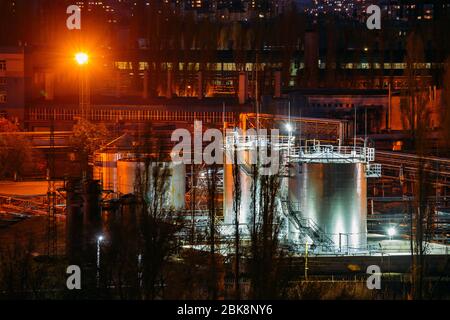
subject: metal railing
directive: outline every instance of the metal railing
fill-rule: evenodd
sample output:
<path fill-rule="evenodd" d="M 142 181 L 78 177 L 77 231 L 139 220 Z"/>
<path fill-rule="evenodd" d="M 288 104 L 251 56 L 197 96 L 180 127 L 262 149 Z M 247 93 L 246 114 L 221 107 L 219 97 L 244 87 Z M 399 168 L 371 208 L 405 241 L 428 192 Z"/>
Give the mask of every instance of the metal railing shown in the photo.
<path fill-rule="evenodd" d="M 325 249 L 329 251 L 333 249 L 334 244 L 332 240 L 327 235 L 311 218 L 301 217 L 300 203 L 293 203 L 288 200 L 282 200 L 283 211 L 288 218 L 293 221 L 296 226 L 300 232 L 304 236 L 308 236 L 316 245 L 321 246 Z"/>
<path fill-rule="evenodd" d="M 345 141 L 348 136 L 352 135 L 348 122 L 349 121 L 344 120 L 317 118 L 301 117 L 282 115 L 247 113 L 241 115 L 241 122 L 248 123 L 247 128 L 264 128 L 266 124 L 271 124 L 275 121 L 285 123 L 289 121 L 296 128 L 296 132 L 304 139 L 312 139 L 335 140 Z"/>
<path fill-rule="evenodd" d="M 283 148 L 293 147 L 295 142 L 295 137 L 283 136 L 279 136 L 273 137 L 269 135 L 237 135 L 227 135 L 225 138 L 225 143 L 227 148 L 233 148 L 235 145 L 238 149 L 247 148 L 253 149 L 257 147 L 257 146 L 262 147 L 273 145 L 274 147 Z"/>
<path fill-rule="evenodd" d="M 328 162 L 345 163 L 353 163 L 362 162 L 367 163 L 375 160 L 375 152 L 374 148 L 343 146 L 326 145 L 314 144 L 316 145 L 290 148 L 290 158 L 302 162 L 324 163 Z"/>
<path fill-rule="evenodd" d="M 401 173 L 406 177 L 413 179 L 417 178 L 417 174 L 421 169 L 429 174 L 430 182 L 434 183 L 438 182 L 442 186 L 450 187 L 450 159 L 431 156 L 422 157 L 418 155 L 399 152 L 377 151 L 376 153 L 377 161 L 383 165 L 383 176 L 396 178 L 397 180 Z"/>
<path fill-rule="evenodd" d="M 367 164 L 366 169 L 366 177 L 371 178 L 378 178 L 382 176 L 382 165 L 380 164 Z"/>
<path fill-rule="evenodd" d="M 34 201 L 31 199 L 23 199 L 18 197 L 14 197 L 9 195 L 0 195 L 0 206 L 9 210 L 12 210 L 12 212 L 17 212 L 25 214 L 36 215 L 48 215 L 48 204 L 45 197 L 41 198 L 45 201 L 41 202 Z M 58 197 L 59 201 L 56 208 L 58 217 L 64 216 L 65 208 L 65 200 Z"/>
<path fill-rule="evenodd" d="M 198 120 L 208 123 L 234 122 L 235 118 L 235 112 L 198 112 L 174 110 L 161 110 L 139 109 L 129 106 L 125 106 L 122 108 L 117 108 L 117 106 L 96 106 L 86 111 L 85 117 L 89 120 L 94 121 L 111 121 L 115 122 L 122 121 L 157 121 L 180 122 L 191 122 Z M 81 116 L 81 111 L 77 108 L 57 108 L 36 107 L 27 109 L 27 121 L 48 121 L 52 120 L 59 121 L 74 121 Z"/>

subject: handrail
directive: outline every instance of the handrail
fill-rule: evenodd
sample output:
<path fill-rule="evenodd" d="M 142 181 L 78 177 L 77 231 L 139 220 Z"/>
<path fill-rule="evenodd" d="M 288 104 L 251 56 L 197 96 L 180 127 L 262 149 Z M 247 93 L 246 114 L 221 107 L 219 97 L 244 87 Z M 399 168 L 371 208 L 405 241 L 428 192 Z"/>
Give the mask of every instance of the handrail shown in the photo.
<path fill-rule="evenodd" d="M 328 248 L 332 248 L 334 244 L 333 242 L 320 227 L 316 224 L 314 220 L 308 217 L 301 217 L 301 212 L 299 208 L 299 203 L 292 203 L 291 201 L 284 199 L 281 204 L 287 207 L 287 215 L 285 211 L 285 215 L 289 218 L 293 219 L 298 228 L 302 233 L 306 233 L 313 241 L 317 242 L 321 245 L 324 245 Z M 298 204 L 298 208 L 294 209 L 294 204 Z"/>
<path fill-rule="evenodd" d="M 290 148 L 289 153 L 291 158 L 297 158 L 301 161 L 309 162 L 311 161 L 323 159 L 328 160 L 345 160 L 352 161 L 370 162 L 374 161 L 375 157 L 375 152 L 374 148 L 355 147 L 347 146 L 342 146 L 326 145 L 314 144 L 316 145 L 308 146 L 294 147 Z"/>
<path fill-rule="evenodd" d="M 92 108 L 86 112 L 86 119 L 93 121 L 167 121 L 180 122 L 192 122 L 196 120 L 200 120 L 204 122 L 211 123 L 234 122 L 236 118 L 235 112 L 201 112 L 173 110 L 153 110 L 141 108 L 134 108 L 131 106 L 125 106 L 121 109 L 109 109 L 101 106 L 96 108 Z M 74 121 L 81 116 L 81 110 L 74 108 L 57 108 L 36 107 L 27 109 L 27 121 L 47 121 L 51 120 L 64 121 Z"/>
<path fill-rule="evenodd" d="M 276 136 L 276 140 L 273 140 L 271 135 L 263 135 L 259 134 L 255 135 L 248 134 L 250 135 L 227 135 L 225 138 L 225 142 L 227 146 L 232 146 L 236 145 L 238 146 L 249 144 L 254 145 L 258 144 L 260 146 L 264 146 L 272 143 L 278 145 L 287 145 L 289 144 L 293 146 L 295 141 L 295 136 L 290 136 L 292 137 L 282 135 Z"/>

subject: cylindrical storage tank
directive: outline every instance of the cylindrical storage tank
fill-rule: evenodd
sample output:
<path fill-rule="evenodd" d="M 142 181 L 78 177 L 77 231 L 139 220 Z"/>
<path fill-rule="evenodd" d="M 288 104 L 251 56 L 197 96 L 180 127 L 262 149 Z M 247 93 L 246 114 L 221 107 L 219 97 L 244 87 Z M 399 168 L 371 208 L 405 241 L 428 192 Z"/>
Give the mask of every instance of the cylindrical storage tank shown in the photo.
<path fill-rule="evenodd" d="M 224 181 L 223 194 L 223 201 L 224 223 L 227 224 L 232 224 L 234 221 L 234 212 L 233 208 L 234 198 L 233 194 L 234 188 L 233 166 L 231 163 L 225 162 L 223 168 L 224 172 L 223 177 Z"/>
<path fill-rule="evenodd" d="M 300 194 L 299 192 L 301 187 L 301 175 L 299 174 L 301 171 L 301 164 L 297 163 L 292 163 L 290 169 L 290 174 L 287 183 L 287 187 L 286 192 L 288 193 L 286 198 L 287 198 L 289 202 L 291 207 L 295 209 L 300 207 L 300 202 L 299 204 Z M 301 233 L 297 226 L 291 218 L 286 220 L 286 226 L 287 236 L 289 240 L 294 241 L 299 241 Z"/>
<path fill-rule="evenodd" d="M 135 194 L 138 172 L 144 173 L 144 164 L 141 160 L 135 159 L 122 159 L 117 162 L 117 175 L 118 193 L 122 195 L 131 194 Z"/>
<path fill-rule="evenodd" d="M 184 163 L 176 164 L 168 162 L 149 162 L 148 179 L 148 193 L 150 200 L 154 194 L 152 187 L 155 185 L 153 178 L 158 175 L 160 178 L 165 180 L 160 183 L 164 183 L 164 187 L 162 188 L 166 194 L 163 198 L 163 202 L 162 206 L 166 208 L 171 208 L 179 210 L 185 208 L 186 176 L 186 167 Z M 139 187 L 139 183 L 144 182 L 146 173 L 144 159 L 122 159 L 117 162 L 118 188 L 118 192 L 123 195 L 128 194 L 134 194 Z M 139 182 L 139 174 L 141 178 Z M 157 172 L 154 170 L 160 170 Z"/>
<path fill-rule="evenodd" d="M 171 175 L 169 189 L 170 189 L 169 206 L 175 209 L 179 210 L 185 208 L 186 180 L 186 165 L 182 163 L 173 163 L 169 163 Z"/>
<path fill-rule="evenodd" d="M 109 190 L 117 193 L 117 162 L 120 157 L 119 153 L 100 153 L 96 155 L 96 159 L 94 167 L 94 179 L 99 180 L 101 183 L 103 190 Z"/>
<path fill-rule="evenodd" d="M 249 150 L 240 150 L 239 153 L 238 164 L 224 163 L 224 220 L 225 224 L 235 224 L 235 215 L 234 204 L 236 197 L 234 176 L 233 171 L 236 164 L 239 168 L 240 201 L 239 206 L 239 223 L 241 226 L 242 232 L 248 232 L 249 229 L 245 226 L 250 223 L 251 217 L 251 208 L 253 204 L 252 200 L 253 186 L 252 166 L 253 156 Z"/>
<path fill-rule="evenodd" d="M 366 250 L 367 242 L 367 188 L 365 170 L 365 165 L 361 163 L 310 163 L 298 165 L 296 176 L 290 179 L 289 188 L 289 196 L 291 203 L 298 203 L 302 218 L 309 219 L 323 230 L 334 243 L 335 247 L 339 249 L 339 244 L 342 251 Z"/>
<path fill-rule="evenodd" d="M 247 171 L 241 166 L 240 175 L 240 180 L 241 184 L 240 185 L 241 189 L 240 208 L 240 213 L 239 220 L 240 224 L 249 225 L 251 221 L 252 215 L 252 208 L 254 204 L 252 199 L 259 199 L 258 194 L 253 197 L 253 177 L 251 171 L 252 166 L 247 166 Z M 249 232 L 249 229 L 244 227 L 244 232 Z"/>

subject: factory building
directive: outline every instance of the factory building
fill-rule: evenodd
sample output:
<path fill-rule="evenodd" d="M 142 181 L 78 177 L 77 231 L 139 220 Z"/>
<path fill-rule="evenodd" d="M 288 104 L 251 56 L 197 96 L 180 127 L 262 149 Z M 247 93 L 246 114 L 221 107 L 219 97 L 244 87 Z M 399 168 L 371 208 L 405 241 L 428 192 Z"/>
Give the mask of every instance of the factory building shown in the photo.
<path fill-rule="evenodd" d="M 5 116 L 16 122 L 24 118 L 25 102 L 25 68 L 24 53 L 21 48 L 11 47 L 6 48 L 0 48 L 0 116 Z"/>
<path fill-rule="evenodd" d="M 367 250 L 367 178 L 381 176 L 381 167 L 373 163 L 375 150 L 364 146 L 343 146 L 338 143 L 344 136 L 335 137 L 335 144 L 321 144 L 320 140 L 310 141 L 298 136 L 298 132 L 294 130 L 288 135 L 270 136 L 256 134 L 247 129 L 239 133 L 235 130 L 225 138 L 224 144 L 225 162 L 218 172 L 218 189 L 223 194 L 219 198 L 223 203 L 223 215 L 219 215 L 222 234 L 231 236 L 236 220 L 235 197 L 240 199 L 238 219 L 239 228 L 244 240 L 248 236 L 253 221 L 261 221 L 261 213 L 264 209 L 263 189 L 261 175 L 274 175 L 279 184 L 274 201 L 274 209 L 280 221 L 280 239 L 298 250 L 303 249 L 305 243 L 309 243 L 319 253 L 335 252 L 348 253 L 363 252 Z M 190 206 L 189 197 L 192 186 L 190 182 L 192 178 L 191 164 L 157 160 L 150 155 L 136 153 L 131 143 L 129 147 L 113 148 L 99 151 L 96 156 L 93 178 L 99 180 L 103 190 L 118 198 L 145 190 L 147 198 L 151 201 L 160 196 L 162 200 L 161 205 L 165 208 L 185 212 L 188 217 L 193 207 L 200 216 L 202 211 L 201 206 Z M 267 171 L 267 166 L 262 166 L 261 149 L 270 148 L 271 161 L 279 161 L 274 171 Z M 304 124 L 312 119 L 292 118 L 292 123 Z M 199 199 L 202 193 L 201 188 L 207 188 L 207 183 L 196 185 Z M 198 175 L 197 180 L 205 179 L 207 167 L 203 168 Z M 247 127 L 245 116 L 241 118 L 239 130 Z M 280 117 L 276 126 L 286 122 Z M 237 156 L 238 163 L 229 162 Z M 208 215 L 208 210 L 204 209 L 205 220 Z M 236 180 L 236 165 L 239 178 Z M 236 192 L 236 183 L 240 185 Z M 330 121 L 329 126 L 336 125 Z"/>

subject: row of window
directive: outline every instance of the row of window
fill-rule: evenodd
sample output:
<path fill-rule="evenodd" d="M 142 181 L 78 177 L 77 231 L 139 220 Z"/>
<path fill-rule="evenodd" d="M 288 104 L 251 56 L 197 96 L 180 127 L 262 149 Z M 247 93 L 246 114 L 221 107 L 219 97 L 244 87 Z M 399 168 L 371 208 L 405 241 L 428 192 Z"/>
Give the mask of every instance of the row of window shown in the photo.
<path fill-rule="evenodd" d="M 382 63 L 342 63 L 338 66 L 342 69 L 381 69 Z M 234 71 L 238 70 L 236 63 L 207 63 L 207 70 L 216 71 Z M 442 68 L 444 64 L 440 63 L 414 63 L 412 67 L 415 69 L 427 69 Z M 183 70 L 198 71 L 200 66 L 200 63 L 178 63 L 178 70 L 183 71 Z M 407 69 L 407 64 L 405 63 L 383 63 L 383 69 Z M 120 70 L 132 70 L 133 68 L 132 62 L 115 62 L 115 67 Z M 174 63 L 162 63 L 161 66 L 162 70 L 174 70 Z M 302 69 L 304 68 L 304 63 L 291 63 L 291 70 Z M 148 70 L 150 65 L 146 62 L 139 62 L 139 70 Z M 244 67 L 246 71 L 254 71 L 254 63 L 244 63 Z M 318 68 L 323 69 L 327 68 L 326 62 L 318 61 Z M 278 68 L 282 67 L 282 63 L 278 63 L 274 64 L 270 64 L 271 67 Z M 265 63 L 261 63 L 259 67 L 262 71 L 266 65 Z M 336 62 L 330 66 L 336 69 Z"/>
<path fill-rule="evenodd" d="M 0 103 L 6 103 L 7 101 L 7 94 L 3 92 L 0 92 Z"/>
<path fill-rule="evenodd" d="M 214 71 L 237 71 L 236 63 L 207 63 L 206 69 Z M 196 71 L 200 70 L 200 63 L 189 62 L 191 63 L 178 63 L 178 70 L 183 71 L 183 70 Z M 115 67 L 120 70 L 132 70 L 133 66 L 132 62 L 115 62 Z M 161 63 L 161 70 L 174 70 L 174 63 Z M 139 62 L 139 70 L 149 70 L 149 62 Z M 242 65 L 246 71 L 253 71 L 254 65 L 253 63 L 246 63 Z M 274 64 L 270 64 L 271 67 L 277 68 L 283 65 L 280 63 L 276 63 Z M 262 70 L 266 65 L 265 63 L 260 63 L 260 69 Z"/>
<path fill-rule="evenodd" d="M 3 104 L 7 102 L 7 96 L 6 92 L 2 91 L 0 91 L 0 104 Z M 0 60 L 0 71 L 6 71 L 6 60 Z M 7 85 L 7 79 L 4 77 L 0 77 L 0 86 L 4 87 L 5 86 Z M 4 89 L 5 88 L 0 88 L 0 89 Z"/>
<path fill-rule="evenodd" d="M 354 108 L 354 104 L 345 103 L 347 104 L 339 103 L 311 103 L 310 106 L 313 107 L 327 107 L 344 108 L 342 107 L 350 108 Z"/>

